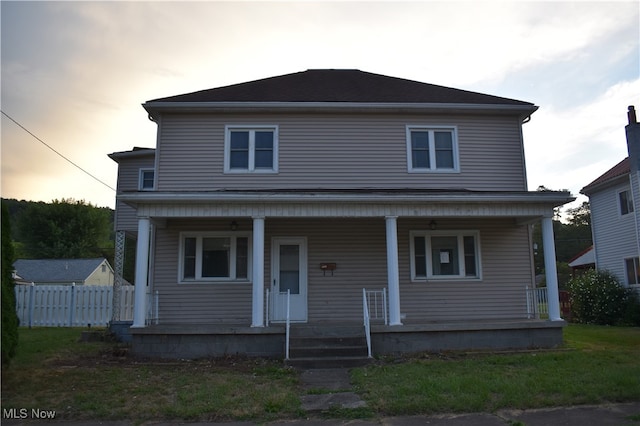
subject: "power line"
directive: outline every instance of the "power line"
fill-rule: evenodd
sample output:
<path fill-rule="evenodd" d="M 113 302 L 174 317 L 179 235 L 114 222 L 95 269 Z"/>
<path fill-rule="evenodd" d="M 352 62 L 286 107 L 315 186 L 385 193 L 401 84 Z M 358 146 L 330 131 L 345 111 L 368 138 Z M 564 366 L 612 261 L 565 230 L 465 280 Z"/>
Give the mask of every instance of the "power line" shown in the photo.
<path fill-rule="evenodd" d="M 112 187 L 89 172 L 62 154 L 46 143 L 5 112 L 0 110 L 1 113 L 31 136 L 62 158 L 83 172 L 92 178 L 113 191 L 116 192 L 116 190 Z"/>

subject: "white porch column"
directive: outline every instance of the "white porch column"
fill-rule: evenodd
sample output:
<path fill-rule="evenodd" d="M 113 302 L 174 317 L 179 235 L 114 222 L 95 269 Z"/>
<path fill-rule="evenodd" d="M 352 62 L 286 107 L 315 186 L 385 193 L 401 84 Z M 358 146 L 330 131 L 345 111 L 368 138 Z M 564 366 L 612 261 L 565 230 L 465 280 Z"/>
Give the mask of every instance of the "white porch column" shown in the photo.
<path fill-rule="evenodd" d="M 556 261 L 555 245 L 554 241 L 553 222 L 551 217 L 544 217 L 542 220 L 542 233 L 544 257 L 545 271 L 547 289 L 549 318 L 552 321 L 558 321 L 562 320 L 560 315 L 559 296 Z"/>
<path fill-rule="evenodd" d="M 264 231 L 265 221 L 264 217 L 253 217 L 253 239 L 252 256 L 253 260 L 252 265 L 253 288 L 252 307 L 252 327 L 264 327 L 264 237 Z"/>
<path fill-rule="evenodd" d="M 150 233 L 150 218 L 139 218 L 138 223 L 138 230 L 136 256 L 135 282 L 134 297 L 134 318 L 132 327 L 145 327 L 146 314 L 147 288 L 149 261 Z"/>
<path fill-rule="evenodd" d="M 388 281 L 389 325 L 402 325 L 400 317 L 400 304 L 399 281 L 398 251 L 397 234 L 397 216 L 385 216 L 386 226 L 387 265 L 388 275 Z"/>

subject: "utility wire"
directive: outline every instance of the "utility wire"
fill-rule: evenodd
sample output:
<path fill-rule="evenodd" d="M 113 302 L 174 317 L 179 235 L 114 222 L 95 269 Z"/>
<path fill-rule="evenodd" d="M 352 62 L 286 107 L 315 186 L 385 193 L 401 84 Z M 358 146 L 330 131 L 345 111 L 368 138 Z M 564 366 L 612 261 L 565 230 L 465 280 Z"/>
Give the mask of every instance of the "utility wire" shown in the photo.
<path fill-rule="evenodd" d="M 0 110 L 1 113 L 23 130 L 56 154 L 80 170 L 103 185 L 115 192 L 117 191 L 112 187 L 89 172 L 62 154 L 46 143 L 10 116 L 4 111 Z"/>

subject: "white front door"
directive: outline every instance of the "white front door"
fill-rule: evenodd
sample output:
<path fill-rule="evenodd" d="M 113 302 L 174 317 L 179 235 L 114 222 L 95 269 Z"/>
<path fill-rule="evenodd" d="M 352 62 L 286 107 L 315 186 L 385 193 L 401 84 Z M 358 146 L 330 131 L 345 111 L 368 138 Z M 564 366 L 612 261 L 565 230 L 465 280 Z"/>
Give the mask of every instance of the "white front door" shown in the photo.
<path fill-rule="evenodd" d="M 289 312 L 291 321 L 306 322 L 307 318 L 307 256 L 306 237 L 277 237 L 272 240 L 272 248 L 271 307 L 271 321 L 285 321 L 287 316 L 287 292 L 290 292 L 290 305 Z"/>

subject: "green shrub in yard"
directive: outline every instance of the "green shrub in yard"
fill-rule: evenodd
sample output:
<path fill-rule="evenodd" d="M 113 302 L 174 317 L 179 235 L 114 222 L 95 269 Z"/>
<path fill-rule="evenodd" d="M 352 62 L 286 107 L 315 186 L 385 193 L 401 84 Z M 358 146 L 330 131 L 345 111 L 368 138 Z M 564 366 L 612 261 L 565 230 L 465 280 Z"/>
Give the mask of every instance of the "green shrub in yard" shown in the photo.
<path fill-rule="evenodd" d="M 2 367 L 7 367 L 15 354 L 18 343 L 18 329 L 19 321 L 16 313 L 15 286 L 12 276 L 13 266 L 13 248 L 10 235 L 11 227 L 7 205 L 2 201 L 1 210 L 1 246 L 0 250 L 1 258 L 1 361 Z"/>
<path fill-rule="evenodd" d="M 611 325 L 621 325 L 633 322 L 633 318 L 640 316 L 640 307 L 636 306 L 638 302 L 633 290 L 623 287 L 609 271 L 588 271 L 582 275 L 574 278 L 568 283 L 571 294 L 572 319 L 576 322 L 588 324 Z"/>

